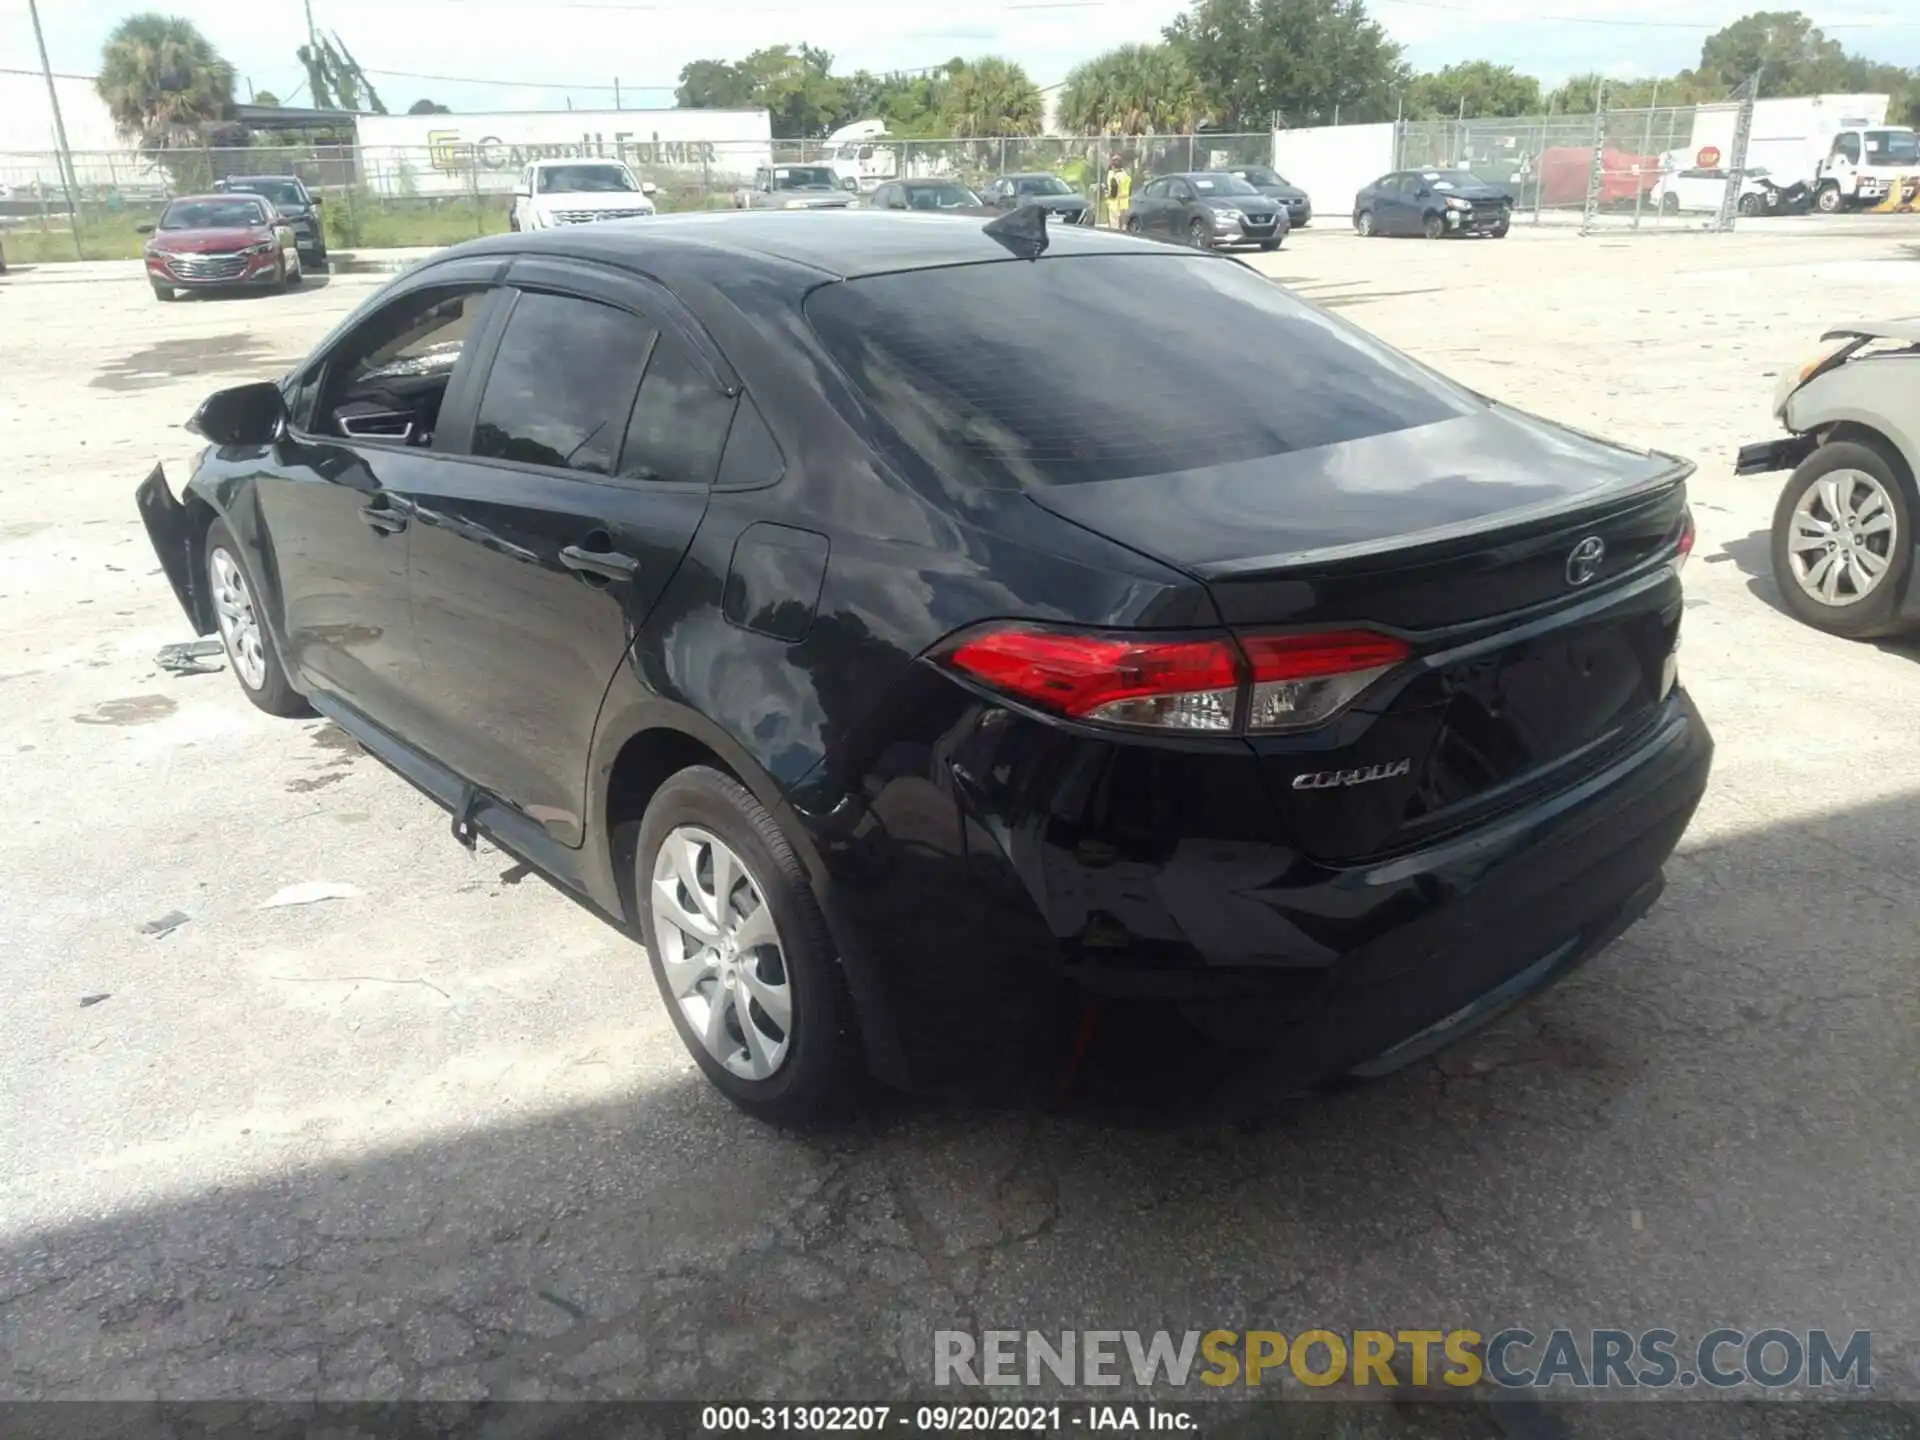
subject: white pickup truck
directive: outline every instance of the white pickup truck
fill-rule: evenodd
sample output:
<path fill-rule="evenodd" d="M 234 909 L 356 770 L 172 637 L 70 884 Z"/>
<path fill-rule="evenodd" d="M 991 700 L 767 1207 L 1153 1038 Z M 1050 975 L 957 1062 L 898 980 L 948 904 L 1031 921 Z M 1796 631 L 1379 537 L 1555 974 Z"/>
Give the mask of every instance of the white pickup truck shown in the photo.
<path fill-rule="evenodd" d="M 1894 182 L 1910 177 L 1920 177 L 1920 134 L 1910 127 L 1849 127 L 1836 131 L 1827 154 L 1816 167 L 1816 208 L 1825 213 L 1873 206 L 1886 199 Z"/>

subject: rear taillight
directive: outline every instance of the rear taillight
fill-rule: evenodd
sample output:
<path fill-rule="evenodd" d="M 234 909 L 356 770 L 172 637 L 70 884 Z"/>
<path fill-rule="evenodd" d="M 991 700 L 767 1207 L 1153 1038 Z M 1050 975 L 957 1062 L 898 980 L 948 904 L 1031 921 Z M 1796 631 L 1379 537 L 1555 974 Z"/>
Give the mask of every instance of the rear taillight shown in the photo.
<path fill-rule="evenodd" d="M 1234 638 L 1214 635 L 1174 637 L 1070 632 L 1020 625 L 994 625 L 972 632 L 939 654 L 939 663 L 993 690 L 1076 720 L 1140 729 L 1221 733 L 1272 733 L 1306 729 L 1325 723 L 1412 651 L 1402 640 L 1366 631 Z"/>
<path fill-rule="evenodd" d="M 1693 549 L 1696 536 L 1696 528 L 1694 518 L 1689 507 L 1684 513 L 1674 561 L 1675 571 L 1682 570 Z"/>

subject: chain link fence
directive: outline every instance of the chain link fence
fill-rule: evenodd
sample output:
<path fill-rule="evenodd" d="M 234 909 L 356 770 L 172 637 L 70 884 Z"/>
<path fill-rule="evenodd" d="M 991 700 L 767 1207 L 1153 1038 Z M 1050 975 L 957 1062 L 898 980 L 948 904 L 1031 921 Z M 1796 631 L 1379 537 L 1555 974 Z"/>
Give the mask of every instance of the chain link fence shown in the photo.
<path fill-rule="evenodd" d="M 505 145 L 365 148 L 344 143 L 275 146 L 179 148 L 153 158 L 129 152 L 73 152 L 69 174 L 53 153 L 0 153 L 0 229 L 10 258 L 19 261 L 135 259 L 141 252 L 140 226 L 154 224 L 170 198 L 210 190 L 217 182 L 250 175 L 297 175 L 320 199 L 330 249 L 435 247 L 506 230 L 523 165 L 544 154 Z M 828 164 L 843 187 L 862 194 L 893 178 L 950 178 L 977 188 L 1001 174 L 1051 173 L 1094 200 L 1112 153 L 1122 154 L 1137 186 L 1157 174 L 1271 162 L 1272 136 L 1265 134 L 1110 137 L 1024 137 L 905 140 L 830 149 L 820 142 L 628 144 L 588 158 L 622 158 L 648 186 L 661 212 L 734 208 L 762 166 Z"/>
<path fill-rule="evenodd" d="M 1703 230 L 1720 228 L 1723 200 L 1730 187 L 1745 195 L 1744 148 L 1733 145 L 1742 106 L 1733 104 L 1605 110 L 1597 114 L 1402 122 L 1395 128 L 1394 169 L 1463 169 L 1512 193 L 1517 223 L 1578 225 L 1587 230 Z M 1756 214 L 1758 205 L 1735 200 L 1735 214 Z"/>

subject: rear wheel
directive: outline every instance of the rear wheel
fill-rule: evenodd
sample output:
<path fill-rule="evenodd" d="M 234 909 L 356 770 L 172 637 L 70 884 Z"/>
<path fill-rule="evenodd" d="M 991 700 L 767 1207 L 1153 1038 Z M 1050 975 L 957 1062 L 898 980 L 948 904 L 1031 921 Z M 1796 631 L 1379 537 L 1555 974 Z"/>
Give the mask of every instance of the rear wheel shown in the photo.
<path fill-rule="evenodd" d="M 1761 207 L 1760 197 L 1749 194 L 1740 197 L 1737 203 L 1738 214 L 1742 216 L 1754 216 L 1761 212 Z"/>
<path fill-rule="evenodd" d="M 1659 207 L 1662 214 L 1669 216 L 1674 216 L 1678 214 L 1681 208 L 1679 198 L 1676 194 L 1668 193 L 1662 196 Z"/>
<path fill-rule="evenodd" d="M 1212 248 L 1212 229 L 1205 220 L 1196 218 L 1191 222 L 1188 230 L 1190 241 L 1195 248 L 1204 250 Z"/>
<path fill-rule="evenodd" d="M 1124 228 L 1127 233 L 1137 235 L 1142 234 L 1142 225 L 1138 216 L 1130 214 L 1125 218 Z"/>
<path fill-rule="evenodd" d="M 1895 616 L 1912 562 L 1914 516 L 1917 503 L 1912 482 L 1877 446 L 1839 441 L 1821 446 L 1794 471 L 1777 502 L 1771 537 L 1772 569 L 1786 606 L 1795 617 L 1816 628 L 1850 638 L 1869 638 L 1896 632 Z"/>
<path fill-rule="evenodd" d="M 1443 238 L 1446 232 L 1445 222 L 1439 214 L 1429 214 L 1423 221 L 1422 232 L 1427 240 L 1438 240 Z"/>
<path fill-rule="evenodd" d="M 1373 214 L 1370 210 L 1361 210 L 1355 217 L 1354 227 L 1357 234 L 1364 238 L 1373 236 L 1375 232 L 1375 222 Z"/>
<path fill-rule="evenodd" d="M 260 613 L 253 584 L 240 557 L 240 550 L 223 521 L 215 520 L 207 533 L 205 548 L 205 569 L 213 611 L 228 662 L 248 699 L 264 712 L 281 717 L 296 717 L 312 713 L 305 699 L 291 686 Z"/>
<path fill-rule="evenodd" d="M 634 894 L 650 963 L 673 1024 L 705 1076 L 741 1109 L 776 1124 L 804 1123 L 831 1114 L 852 1096 L 860 1075 L 851 1001 L 811 886 L 776 821 L 740 783 L 714 769 L 691 766 L 668 779 L 651 800 L 638 832 Z"/>

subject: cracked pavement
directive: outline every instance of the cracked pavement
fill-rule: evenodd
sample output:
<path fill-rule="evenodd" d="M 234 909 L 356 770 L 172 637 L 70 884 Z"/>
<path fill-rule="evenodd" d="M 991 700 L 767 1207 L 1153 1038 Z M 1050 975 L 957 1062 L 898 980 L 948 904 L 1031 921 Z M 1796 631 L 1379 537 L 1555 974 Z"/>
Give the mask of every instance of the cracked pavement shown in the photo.
<path fill-rule="evenodd" d="M 837 1133 L 795 1138 L 746 1121 L 703 1083 L 669 1027 L 642 956 L 501 853 L 451 844 L 444 816 L 321 721 L 277 722 L 250 709 L 226 674 L 171 676 L 152 657 L 187 633 L 134 514 L 130 492 L 158 456 L 181 481 L 193 446 L 178 425 L 211 387 L 279 373 L 376 283 L 347 275 L 283 298 L 153 305 L 135 269 L 41 267 L 0 280 L 0 422 L 13 471 L 0 499 L 0 764 L 15 816 L 0 837 L 0 1398 L 895 1398 L 928 1390 L 934 1330 L 1610 1326 L 1873 1329 L 1876 1392 L 1920 1399 L 1920 1258 L 1911 1230 L 1920 1177 L 1920 807 L 1920 647 L 1850 645 L 1796 626 L 1770 604 L 1764 538 L 1779 480 L 1730 477 L 1734 447 L 1772 434 L 1767 395 L 1830 322 L 1920 311 L 1920 263 L 1884 231 L 1822 235 L 1812 222 L 1790 234 L 1592 240 L 1522 231 L 1503 244 L 1367 243 L 1315 226 L 1259 265 L 1488 394 L 1578 425 L 1697 457 L 1698 525 L 1681 670 L 1719 739 L 1717 776 L 1651 917 L 1552 993 L 1404 1075 L 1330 1098 L 1273 1106 L 1250 1124 L 1194 1112 L 1150 1121 L 956 1108 L 885 1097 Z M 345 897 L 263 910 L 280 888 L 318 880 L 355 889 Z"/>

